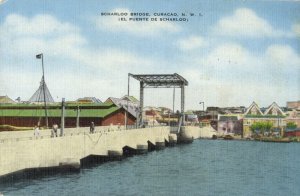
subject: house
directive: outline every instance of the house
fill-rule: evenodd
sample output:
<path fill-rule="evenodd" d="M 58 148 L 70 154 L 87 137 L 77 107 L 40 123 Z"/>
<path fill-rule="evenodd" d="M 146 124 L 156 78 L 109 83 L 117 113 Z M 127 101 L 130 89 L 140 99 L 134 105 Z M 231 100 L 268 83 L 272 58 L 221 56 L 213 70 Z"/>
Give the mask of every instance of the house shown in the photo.
<path fill-rule="evenodd" d="M 288 131 L 285 131 L 284 133 L 284 137 L 300 137 L 300 128 L 296 128 L 296 129 Z"/>
<path fill-rule="evenodd" d="M 125 96 L 122 98 L 109 97 L 105 102 L 106 103 L 112 103 L 119 107 L 124 109 L 125 110 L 129 113 L 136 118 L 138 118 L 139 112 L 139 102 L 134 99 L 133 100 L 135 101 L 131 101 L 127 98 L 128 97 L 124 98 Z"/>
<path fill-rule="evenodd" d="M 295 109 L 300 110 L 300 100 L 298 101 L 291 101 L 287 102 L 287 108 L 290 109 Z"/>
<path fill-rule="evenodd" d="M 14 101 L 6 95 L 4 96 L 0 96 L 0 104 L 8 104 L 17 103 Z"/>
<path fill-rule="evenodd" d="M 291 102 L 287 102 L 287 107 L 286 105 L 287 110 L 286 112 L 287 116 L 286 120 L 287 124 L 288 122 L 292 122 L 296 124 L 299 129 L 300 127 L 300 101 L 289 101 Z"/>
<path fill-rule="evenodd" d="M 292 122 L 295 123 L 298 128 L 300 128 L 300 110 L 293 109 L 292 111 L 287 111 L 286 113 L 287 115 L 286 120 L 287 124 L 288 122 Z"/>
<path fill-rule="evenodd" d="M 264 114 L 261 110 L 257 103 L 253 102 L 248 108 L 245 113 L 244 115 L 243 124 L 243 137 L 248 137 L 252 135 L 251 125 L 256 122 L 268 122 L 272 123 L 272 130 L 275 131 L 280 131 L 282 132 L 286 124 L 285 117 L 287 116 L 277 104 L 276 102 L 273 102 L 270 106 L 265 109 Z"/>

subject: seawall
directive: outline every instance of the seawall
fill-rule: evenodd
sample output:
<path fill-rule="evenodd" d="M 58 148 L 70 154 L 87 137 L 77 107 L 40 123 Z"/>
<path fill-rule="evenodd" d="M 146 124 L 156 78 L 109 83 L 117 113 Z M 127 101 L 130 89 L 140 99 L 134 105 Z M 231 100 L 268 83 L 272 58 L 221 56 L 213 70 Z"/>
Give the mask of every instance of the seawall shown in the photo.
<path fill-rule="evenodd" d="M 170 127 L 160 127 L 137 129 L 125 130 L 120 127 L 96 127 L 94 135 L 89 133 L 89 128 L 75 128 L 65 129 L 65 136 L 50 138 L 50 130 L 45 130 L 41 131 L 40 137 L 36 138 L 33 135 L 33 131 L 23 132 L 0 133 L 0 177 L 12 173 L 26 169 L 56 167 L 69 164 L 80 165 L 80 160 L 91 155 L 107 156 L 112 153 L 116 155 L 122 155 L 123 151 L 123 147 L 128 147 L 136 150 L 140 146 L 147 146 L 149 143 L 154 144 L 169 141 Z"/>

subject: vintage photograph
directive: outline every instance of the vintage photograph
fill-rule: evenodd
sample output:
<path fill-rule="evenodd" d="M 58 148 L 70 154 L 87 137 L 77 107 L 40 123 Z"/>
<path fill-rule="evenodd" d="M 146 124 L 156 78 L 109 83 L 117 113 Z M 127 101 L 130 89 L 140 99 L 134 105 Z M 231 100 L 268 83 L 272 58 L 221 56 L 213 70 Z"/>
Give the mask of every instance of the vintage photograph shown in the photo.
<path fill-rule="evenodd" d="M 199 195 L 207 196 L 256 195 L 268 196 L 283 195 L 300 195 L 300 87 L 300 0 L 109 0 L 26 0 L 0 0 L 0 196 L 17 195 Z"/>

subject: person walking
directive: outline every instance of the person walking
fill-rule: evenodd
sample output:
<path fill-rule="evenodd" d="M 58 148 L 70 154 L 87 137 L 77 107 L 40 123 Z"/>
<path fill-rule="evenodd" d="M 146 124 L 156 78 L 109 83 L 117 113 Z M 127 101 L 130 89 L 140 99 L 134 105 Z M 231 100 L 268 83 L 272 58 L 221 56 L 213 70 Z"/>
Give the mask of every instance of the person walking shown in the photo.
<path fill-rule="evenodd" d="M 52 127 L 52 130 L 51 137 L 54 137 L 54 136 L 57 137 L 58 126 L 55 122 Z M 53 136 L 52 135 L 53 133 Z"/>
<path fill-rule="evenodd" d="M 35 126 L 34 129 L 34 134 L 36 140 L 40 135 L 39 127 L 37 126 Z"/>
<path fill-rule="evenodd" d="M 90 127 L 90 133 L 94 133 L 95 127 L 94 122 L 91 122 Z"/>

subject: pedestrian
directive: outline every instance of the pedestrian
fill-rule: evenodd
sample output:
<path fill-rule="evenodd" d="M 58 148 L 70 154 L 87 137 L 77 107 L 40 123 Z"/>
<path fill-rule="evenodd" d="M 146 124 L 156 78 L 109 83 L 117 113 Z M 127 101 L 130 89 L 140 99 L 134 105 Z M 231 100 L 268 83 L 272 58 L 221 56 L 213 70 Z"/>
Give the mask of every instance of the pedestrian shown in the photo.
<path fill-rule="evenodd" d="M 52 127 L 52 132 L 51 137 L 54 137 L 54 136 L 57 137 L 58 126 L 55 122 Z M 52 135 L 53 133 L 53 136 Z"/>
<path fill-rule="evenodd" d="M 34 128 L 34 135 L 36 139 L 38 138 L 40 134 L 39 128 L 40 127 L 36 126 Z"/>
<path fill-rule="evenodd" d="M 90 127 L 90 133 L 94 133 L 95 127 L 94 122 L 91 122 Z"/>

